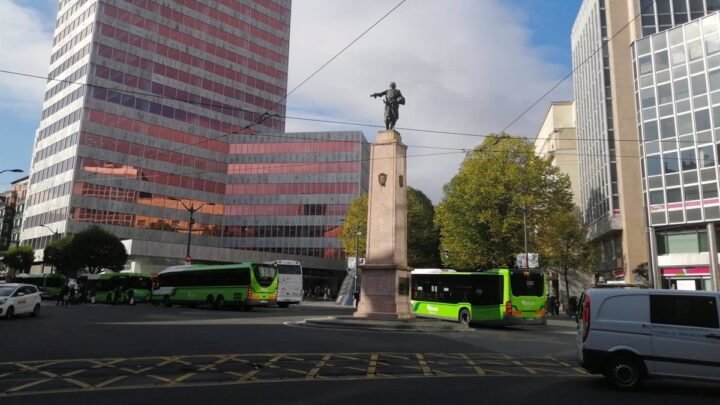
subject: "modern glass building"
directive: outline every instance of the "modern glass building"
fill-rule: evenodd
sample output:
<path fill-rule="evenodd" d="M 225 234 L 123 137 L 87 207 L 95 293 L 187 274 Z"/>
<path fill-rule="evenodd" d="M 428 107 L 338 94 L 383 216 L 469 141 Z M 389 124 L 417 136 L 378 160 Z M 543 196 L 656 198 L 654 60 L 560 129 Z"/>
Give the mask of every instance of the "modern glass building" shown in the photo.
<path fill-rule="evenodd" d="M 574 73 L 573 81 L 577 114 L 578 160 L 583 216 L 589 228 L 589 239 L 597 246 L 599 262 L 595 270 L 597 281 L 617 279 L 633 282 L 647 280 L 649 264 L 647 225 L 643 201 L 639 144 L 635 113 L 631 45 L 634 41 L 703 16 L 720 8 L 719 0 L 585 0 L 576 18 L 571 37 Z"/>
<path fill-rule="evenodd" d="M 691 289 L 713 289 L 713 269 L 717 269 L 716 223 L 720 218 L 720 201 L 718 197 L 718 156 L 720 146 L 720 14 L 714 13 L 708 16 L 667 31 L 652 35 L 635 42 L 632 47 L 635 76 L 635 86 L 638 103 L 638 127 L 642 137 L 643 187 L 650 227 L 654 236 L 651 241 L 656 273 L 662 279 L 664 288 Z"/>
<path fill-rule="evenodd" d="M 338 238 L 327 232 L 338 227 L 348 203 L 365 191 L 363 173 L 367 148 L 363 133 L 284 134 L 290 22 L 290 0 L 61 0 L 59 7 L 48 82 L 39 129 L 36 134 L 22 240 L 41 250 L 52 236 L 43 224 L 64 233 L 75 233 L 93 223 L 103 226 L 125 240 L 135 269 L 153 270 L 184 259 L 187 234 L 192 227 L 193 260 L 224 261 L 305 256 L 304 264 L 321 268 L 345 268 Z M 188 209 L 196 210 L 191 226 Z"/>

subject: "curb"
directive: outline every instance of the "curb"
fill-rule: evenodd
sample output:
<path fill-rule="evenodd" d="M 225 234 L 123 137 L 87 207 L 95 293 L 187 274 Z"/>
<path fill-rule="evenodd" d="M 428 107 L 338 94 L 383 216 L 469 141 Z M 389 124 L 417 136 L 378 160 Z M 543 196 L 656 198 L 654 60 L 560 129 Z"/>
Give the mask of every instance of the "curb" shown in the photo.
<path fill-rule="evenodd" d="M 336 328 L 381 331 L 415 332 L 424 333 L 449 332 L 464 332 L 472 329 L 459 324 L 441 321 L 423 319 L 405 320 L 375 320 L 361 319 L 350 317 L 327 317 L 325 318 L 313 318 L 305 319 L 303 324 L 309 326 L 328 328 Z"/>

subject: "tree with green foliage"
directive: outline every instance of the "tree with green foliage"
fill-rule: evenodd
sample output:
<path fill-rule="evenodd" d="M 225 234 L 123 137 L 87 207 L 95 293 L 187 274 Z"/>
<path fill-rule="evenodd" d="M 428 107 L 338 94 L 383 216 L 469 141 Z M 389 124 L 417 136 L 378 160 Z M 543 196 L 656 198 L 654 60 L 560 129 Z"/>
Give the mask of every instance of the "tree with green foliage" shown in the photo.
<path fill-rule="evenodd" d="M 341 242 L 347 255 L 357 257 L 365 257 L 367 225 L 368 201 L 368 195 L 366 194 L 357 198 L 351 202 L 344 220 L 340 237 Z M 357 243 L 357 253 L 356 250 L 356 241 Z"/>
<path fill-rule="evenodd" d="M 440 262 L 439 255 L 439 233 L 433 222 L 434 214 L 434 208 L 429 198 L 421 191 L 408 187 L 407 191 L 408 205 L 408 236 L 407 245 L 409 266 L 421 268 L 426 267 L 438 267 Z M 365 257 L 365 249 L 367 229 L 368 195 L 363 195 L 351 202 L 348 212 L 344 220 L 341 236 L 341 241 L 346 252 L 350 256 L 355 256 L 356 235 L 359 230 L 358 242 L 360 257 Z"/>
<path fill-rule="evenodd" d="M 415 268 L 436 268 L 441 266 L 441 262 L 439 253 L 440 247 L 440 236 L 438 228 L 434 223 L 435 209 L 431 201 L 422 191 L 409 187 L 407 188 L 408 209 L 408 229 L 407 240 L 408 266 Z"/>
<path fill-rule="evenodd" d="M 69 246 L 70 253 L 74 256 L 80 268 L 85 269 L 88 273 L 95 274 L 105 270 L 118 271 L 122 270 L 127 261 L 128 257 L 127 251 L 118 237 L 94 224 L 93 226 L 74 235 Z"/>
<path fill-rule="evenodd" d="M 68 236 L 63 238 L 54 240 L 44 249 L 43 258 L 44 263 L 52 266 L 53 270 L 58 273 L 63 274 L 69 277 L 75 277 L 80 266 L 76 258 L 71 250 L 71 247 L 73 236 Z"/>
<path fill-rule="evenodd" d="M 2 253 L 3 257 L 2 262 L 12 270 L 9 274 L 9 278 L 13 278 L 16 273 L 28 273 L 30 270 L 34 261 L 34 251 L 32 247 L 27 245 L 22 245 L 20 246 L 12 246 L 6 251 Z"/>
<path fill-rule="evenodd" d="M 524 251 L 523 211 L 527 213 L 527 228 L 529 237 L 529 251 L 537 251 L 537 241 L 531 236 L 548 216 L 555 212 L 568 212 L 573 208 L 569 177 L 563 174 L 546 159 L 535 156 L 533 144 L 525 139 L 502 134 L 487 136 L 482 144 L 468 154 L 459 171 L 444 188 L 444 197 L 436 209 L 436 219 L 441 235 L 441 248 L 448 253 L 443 258 L 444 265 L 461 270 L 473 270 L 498 267 L 513 267 L 515 262 L 515 255 Z"/>
<path fill-rule="evenodd" d="M 569 285 L 569 275 L 584 270 L 591 265 L 590 247 L 586 239 L 586 229 L 582 223 L 580 210 L 575 207 L 575 211 L 558 211 L 545 218 L 538 230 L 537 236 L 541 263 L 542 267 L 556 271 L 564 278 L 566 297 L 569 301 L 570 296 Z"/>

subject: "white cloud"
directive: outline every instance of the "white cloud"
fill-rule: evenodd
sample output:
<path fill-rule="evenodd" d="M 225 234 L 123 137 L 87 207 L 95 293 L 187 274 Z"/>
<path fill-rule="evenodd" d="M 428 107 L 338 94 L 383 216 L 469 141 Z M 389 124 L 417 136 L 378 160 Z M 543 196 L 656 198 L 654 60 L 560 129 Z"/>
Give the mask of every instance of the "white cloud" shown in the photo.
<path fill-rule="evenodd" d="M 529 43 L 530 33 L 522 26 L 525 17 L 499 0 L 441 2 L 429 0 L 411 0 L 404 4 L 288 99 L 288 115 L 343 121 L 382 124 L 382 102 L 368 97 L 373 92 L 384 90 L 390 81 L 396 81 L 408 101 L 400 110 L 399 127 L 485 134 L 501 130 L 567 73 L 563 67 L 547 61 L 539 48 L 534 50 Z M 390 9 L 396 3 L 379 0 L 317 0 L 293 2 L 289 89 L 294 87 Z M 442 198 L 442 187 L 457 171 L 464 155 L 459 153 L 445 156 L 413 157 L 408 159 L 408 183 L 423 191 L 436 203 Z M 412 146 L 431 146 L 472 148 L 481 142 L 482 138 L 445 135 L 401 130 L 404 142 L 409 145 L 408 156 L 448 151 L 414 148 Z M 572 97 L 569 80 L 509 129 L 511 134 L 534 137 L 549 101 Z M 287 120 L 287 131 L 340 129 L 345 130 L 363 130 L 370 140 L 374 139 L 376 129 Z"/>
<path fill-rule="evenodd" d="M 31 4 L 17 0 L 1 0 L 0 5 L 0 64 L 0 69 L 37 75 L 43 75 L 47 74 L 50 57 L 53 25 L 47 23 L 37 8 L 39 4 Z M 7 74 L 0 74 L 0 92 L 2 96 L 0 107 L 6 110 L 10 109 L 20 114 L 33 113 L 32 119 L 38 119 L 37 112 L 41 105 L 46 81 L 35 78 L 30 78 Z"/>

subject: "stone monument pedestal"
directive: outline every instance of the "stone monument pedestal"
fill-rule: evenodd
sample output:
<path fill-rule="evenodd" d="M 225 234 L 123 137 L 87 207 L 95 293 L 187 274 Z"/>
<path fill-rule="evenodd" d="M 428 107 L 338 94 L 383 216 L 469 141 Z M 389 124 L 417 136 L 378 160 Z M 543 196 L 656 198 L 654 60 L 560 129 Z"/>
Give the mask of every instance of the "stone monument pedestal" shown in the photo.
<path fill-rule="evenodd" d="M 401 140 L 400 133 L 393 129 L 379 132 L 376 139 L 371 146 L 371 156 L 368 204 L 367 244 L 365 265 L 360 266 L 362 272 L 360 298 L 354 317 L 380 320 L 407 319 L 414 318 L 410 302 L 410 269 L 407 265 L 407 212 L 406 147 Z"/>

